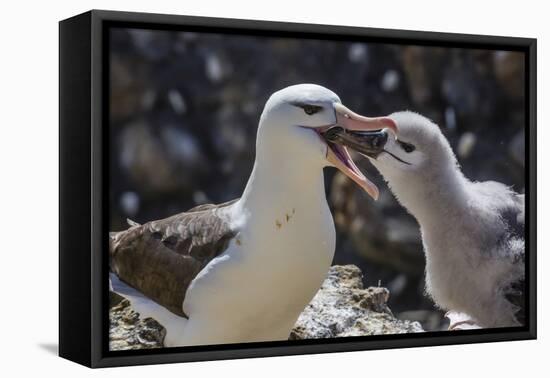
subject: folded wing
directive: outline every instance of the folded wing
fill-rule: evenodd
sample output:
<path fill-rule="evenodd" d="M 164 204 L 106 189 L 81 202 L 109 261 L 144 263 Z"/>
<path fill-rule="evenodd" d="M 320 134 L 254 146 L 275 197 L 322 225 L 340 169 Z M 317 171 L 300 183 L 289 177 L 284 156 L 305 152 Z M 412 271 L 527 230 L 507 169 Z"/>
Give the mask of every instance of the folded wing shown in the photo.
<path fill-rule="evenodd" d="M 142 225 L 132 222 L 130 228 L 125 231 L 110 233 L 109 255 L 111 272 L 128 285 L 178 316 L 187 317 L 182 308 L 187 288 L 200 271 L 213 259 L 221 254 L 235 235 L 235 231 L 231 229 L 222 212 L 237 201 L 235 200 L 219 205 L 203 205 L 165 219 L 149 222 Z"/>

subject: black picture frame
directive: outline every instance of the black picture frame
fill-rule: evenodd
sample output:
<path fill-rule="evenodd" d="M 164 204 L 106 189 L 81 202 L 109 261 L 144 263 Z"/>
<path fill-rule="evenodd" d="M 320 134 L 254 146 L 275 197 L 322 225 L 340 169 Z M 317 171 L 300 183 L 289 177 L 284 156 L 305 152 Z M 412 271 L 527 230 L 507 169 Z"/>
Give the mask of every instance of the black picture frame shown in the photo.
<path fill-rule="evenodd" d="M 90 367 L 101 367 L 242 358 L 441 345 L 536 339 L 536 51 L 536 39 L 365 28 L 213 18 L 93 10 L 59 22 L 59 89 L 60 145 L 59 306 L 59 356 Z M 107 249 L 107 192 L 108 152 L 105 128 L 108 123 L 107 36 L 106 30 L 113 25 L 170 30 L 204 30 L 222 33 L 241 33 L 271 36 L 292 36 L 302 38 L 358 39 L 371 42 L 511 50 L 525 52 L 526 141 L 528 161 L 526 170 L 527 216 L 526 242 L 528 252 L 526 257 L 527 323 L 525 327 L 475 330 L 456 332 L 430 332 L 414 334 L 354 337 L 349 338 L 256 343 L 221 346 L 205 346 L 128 351 L 109 351 L 107 340 L 108 324 Z"/>

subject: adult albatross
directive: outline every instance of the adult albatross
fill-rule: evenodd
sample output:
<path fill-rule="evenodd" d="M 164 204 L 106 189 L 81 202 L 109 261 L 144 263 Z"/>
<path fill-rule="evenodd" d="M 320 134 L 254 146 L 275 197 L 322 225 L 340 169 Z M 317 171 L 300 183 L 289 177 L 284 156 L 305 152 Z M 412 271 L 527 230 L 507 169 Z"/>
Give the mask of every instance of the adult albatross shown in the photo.
<path fill-rule="evenodd" d="M 388 139 L 382 152 L 375 158 L 371 158 L 372 163 L 382 174 L 398 200 L 419 221 L 426 258 L 426 290 L 438 306 L 450 311 L 447 316 L 451 319 L 450 329 L 520 326 L 525 323 L 524 276 L 525 272 L 524 195 L 516 193 L 503 184 L 494 181 L 472 182 L 462 174 L 453 151 L 437 125 L 421 115 L 411 112 L 398 112 L 389 116 L 397 122 L 399 130 L 399 139 Z"/>
<path fill-rule="evenodd" d="M 302 84 L 285 88 L 273 94 L 266 103 L 259 124 L 254 167 L 240 199 L 219 205 L 203 205 L 165 219 L 149 222 L 142 225 L 132 223 L 127 230 L 110 234 L 110 265 L 113 290 L 129 299 L 135 310 L 143 317 L 153 317 L 166 328 L 165 347 L 177 346 L 286 340 L 299 315 L 320 287 L 329 269 L 335 249 L 335 231 L 333 221 L 325 196 L 323 166 L 336 166 L 375 199 L 379 191 L 355 166 L 346 148 L 325 139 L 322 134 L 335 127 L 346 132 L 388 129 L 396 132 L 395 122 L 385 117 L 369 118 L 358 115 L 343 106 L 335 93 L 318 85 Z M 387 130 L 367 132 L 375 150 L 380 141 L 387 139 Z"/>

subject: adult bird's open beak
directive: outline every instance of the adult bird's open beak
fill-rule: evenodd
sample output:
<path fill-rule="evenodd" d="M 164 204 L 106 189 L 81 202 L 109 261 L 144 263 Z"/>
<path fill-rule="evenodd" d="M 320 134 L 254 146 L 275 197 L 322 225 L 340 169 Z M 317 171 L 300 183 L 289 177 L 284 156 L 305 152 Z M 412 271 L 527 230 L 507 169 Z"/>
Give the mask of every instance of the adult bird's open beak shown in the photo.
<path fill-rule="evenodd" d="M 378 130 L 388 130 L 397 136 L 397 127 L 395 122 L 391 119 L 387 117 L 376 117 L 374 118 L 362 116 L 350 110 L 340 103 L 334 103 L 334 107 L 336 118 L 336 123 L 332 125 L 319 130 L 321 135 L 328 130 L 336 126 L 342 127 L 344 131 L 353 132 L 364 132 Z M 379 195 L 379 191 L 376 185 L 366 178 L 364 174 L 359 170 L 353 161 L 346 147 L 342 145 L 334 143 L 324 138 L 328 146 L 327 151 L 327 160 L 366 191 L 375 201 Z"/>

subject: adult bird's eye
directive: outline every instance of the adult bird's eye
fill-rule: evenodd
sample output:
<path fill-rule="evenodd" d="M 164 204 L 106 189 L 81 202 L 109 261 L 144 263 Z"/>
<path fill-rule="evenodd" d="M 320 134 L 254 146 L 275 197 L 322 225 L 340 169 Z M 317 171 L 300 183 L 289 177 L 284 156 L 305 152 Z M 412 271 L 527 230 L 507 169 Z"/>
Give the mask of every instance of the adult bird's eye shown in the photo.
<path fill-rule="evenodd" d="M 404 142 L 400 141 L 398 141 L 398 142 L 403 150 L 407 153 L 410 153 L 414 151 L 415 150 L 415 146 L 409 143 Z"/>
<path fill-rule="evenodd" d="M 304 103 L 298 102 L 293 102 L 292 105 L 301 108 L 308 115 L 312 115 L 317 113 L 322 110 L 324 110 L 322 106 Z"/>
<path fill-rule="evenodd" d="M 304 111 L 307 115 L 312 115 L 318 112 L 323 108 L 319 106 L 306 104 L 307 105 L 303 105 L 302 107 Z"/>

